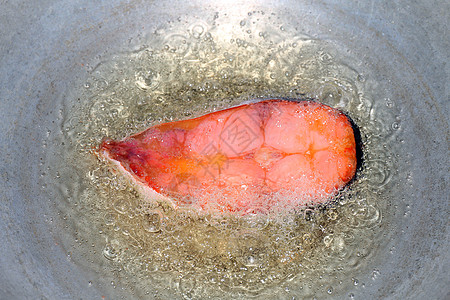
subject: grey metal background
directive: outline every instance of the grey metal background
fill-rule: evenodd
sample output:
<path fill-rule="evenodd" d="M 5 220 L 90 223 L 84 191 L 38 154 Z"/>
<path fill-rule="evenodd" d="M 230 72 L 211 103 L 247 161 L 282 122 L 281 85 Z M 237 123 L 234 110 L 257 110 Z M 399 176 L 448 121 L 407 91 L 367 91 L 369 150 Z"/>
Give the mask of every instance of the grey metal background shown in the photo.
<path fill-rule="evenodd" d="M 0 299 L 89 299 L 102 297 L 115 298 L 121 294 L 130 297 L 127 293 L 107 288 L 87 287 L 86 277 L 102 281 L 91 268 L 77 266 L 68 258 L 65 250 L 55 244 L 55 240 L 64 235 L 64 226 L 57 231 L 44 220 L 56 213 L 47 195 L 42 193 L 38 181 L 40 171 L 38 150 L 45 133 L 57 113 L 54 109 L 73 84 L 86 77 L 86 69 L 81 66 L 81 62 L 96 63 L 96 57 L 100 52 L 126 50 L 128 38 L 146 31 L 159 23 L 178 15 L 226 12 L 232 5 L 235 10 L 241 5 L 227 1 L 49 1 L 0 1 Z M 412 217 L 401 229 L 390 223 L 390 240 L 383 247 L 395 247 L 396 255 L 390 256 L 387 251 L 378 251 L 377 264 L 383 279 L 368 285 L 360 295 L 368 299 L 446 299 L 450 298 L 448 216 L 449 199 L 448 164 L 449 133 L 448 128 L 449 98 L 448 67 L 450 43 L 448 25 L 450 5 L 447 1 L 266 1 L 242 4 L 244 12 L 250 7 L 272 11 L 291 19 L 318 18 L 323 22 L 316 27 L 318 37 L 327 27 L 339 28 L 332 38 L 347 41 L 349 47 L 361 50 L 365 48 L 374 61 L 379 61 L 379 78 L 387 74 L 398 81 L 391 83 L 409 91 L 399 104 L 406 109 L 408 130 L 409 152 L 413 154 L 414 192 L 410 197 Z"/>

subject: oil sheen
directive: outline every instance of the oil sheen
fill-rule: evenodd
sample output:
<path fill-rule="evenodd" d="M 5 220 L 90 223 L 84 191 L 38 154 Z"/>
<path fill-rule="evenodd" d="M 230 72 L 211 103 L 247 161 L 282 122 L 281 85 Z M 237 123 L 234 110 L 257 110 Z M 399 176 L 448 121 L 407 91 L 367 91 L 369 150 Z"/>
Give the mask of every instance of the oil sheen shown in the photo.
<path fill-rule="evenodd" d="M 58 166 L 69 166 L 55 176 L 61 191 L 56 196 L 62 215 L 69 215 L 67 225 L 73 232 L 74 241 L 67 241 L 68 252 L 89 253 L 73 259 L 79 264 L 111 277 L 111 288 L 121 288 L 136 296 L 152 295 L 157 298 L 213 299 L 247 297 L 266 299 L 298 299 L 333 296 L 347 290 L 349 285 L 361 285 L 357 277 L 358 269 L 369 261 L 383 241 L 383 223 L 388 222 L 390 199 L 388 187 L 396 182 L 398 144 L 402 143 L 398 108 L 392 99 L 377 97 L 377 85 L 360 63 L 349 65 L 338 45 L 310 37 L 284 25 L 276 15 L 250 11 L 245 18 L 227 26 L 217 14 L 208 21 L 180 19 L 170 22 L 151 33 L 137 50 L 105 55 L 102 62 L 90 70 L 83 86 L 75 86 L 64 113 L 61 135 L 57 137 L 66 147 L 61 159 L 48 157 L 46 163 L 56 170 Z M 163 203 L 144 200 L 122 174 L 115 172 L 111 165 L 97 157 L 96 152 L 103 138 L 120 139 L 159 123 L 191 118 L 253 100 L 253 99 L 281 98 L 312 98 L 345 112 L 357 125 L 361 133 L 362 163 L 354 181 L 336 197 L 336 201 L 325 207 L 300 209 L 281 213 L 256 212 L 245 215 L 203 213 L 186 207 L 175 210 Z M 47 151 L 59 151 L 46 140 Z"/>

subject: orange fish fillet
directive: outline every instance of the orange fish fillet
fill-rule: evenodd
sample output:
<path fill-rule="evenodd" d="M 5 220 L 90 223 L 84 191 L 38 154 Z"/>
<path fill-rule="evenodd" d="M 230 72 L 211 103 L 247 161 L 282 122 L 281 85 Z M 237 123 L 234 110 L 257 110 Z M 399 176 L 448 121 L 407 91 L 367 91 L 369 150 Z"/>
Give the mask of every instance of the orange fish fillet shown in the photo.
<path fill-rule="evenodd" d="M 354 177 L 357 163 L 355 137 L 350 121 L 342 112 L 325 105 L 310 101 L 264 100 L 260 102 L 243 105 L 205 115 L 197 118 L 156 125 L 121 141 L 105 140 L 100 147 L 100 154 L 117 164 L 122 171 L 127 173 L 143 190 L 145 194 L 170 200 L 175 205 L 196 205 L 201 209 L 213 208 L 223 211 L 245 212 L 257 209 L 269 210 L 278 207 L 313 205 L 327 202 Z"/>

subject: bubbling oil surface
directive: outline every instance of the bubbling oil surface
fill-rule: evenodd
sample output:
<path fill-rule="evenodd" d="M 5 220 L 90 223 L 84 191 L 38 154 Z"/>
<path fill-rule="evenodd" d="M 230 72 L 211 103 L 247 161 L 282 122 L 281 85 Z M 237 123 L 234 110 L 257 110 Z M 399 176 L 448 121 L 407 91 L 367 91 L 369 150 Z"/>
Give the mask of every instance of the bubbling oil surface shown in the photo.
<path fill-rule="evenodd" d="M 95 253 L 118 279 L 112 285 L 125 287 L 137 296 L 151 294 L 156 298 L 176 297 L 190 299 L 251 297 L 267 299 L 294 299 L 332 296 L 346 290 L 349 279 L 356 286 L 359 280 L 352 275 L 373 256 L 381 237 L 380 231 L 389 203 L 383 187 L 395 181 L 396 163 L 394 145 L 400 141 L 398 111 L 391 99 L 375 99 L 374 86 L 369 76 L 342 62 L 338 51 L 332 44 L 303 35 L 293 28 L 285 28 L 275 15 L 262 12 L 252 12 L 232 26 L 231 34 L 225 32 L 217 14 L 211 22 L 178 20 L 171 22 L 152 33 L 139 50 L 116 54 L 107 58 L 92 70 L 74 106 L 67 110 L 63 126 L 63 139 L 69 146 L 62 163 L 71 165 L 78 175 L 77 192 L 69 197 L 75 198 L 79 215 L 77 234 L 82 236 L 90 231 L 100 232 L 101 253 Z M 104 137 L 119 139 L 159 123 L 191 118 L 239 104 L 252 99 L 271 98 L 312 98 L 345 112 L 355 121 L 361 131 L 364 151 L 363 164 L 351 185 L 339 194 L 336 202 L 324 208 L 310 208 L 284 213 L 258 213 L 245 215 L 203 213 L 186 207 L 175 210 L 162 203 L 145 201 L 127 180 L 109 165 L 95 156 L 96 149 Z M 70 178 L 62 174 L 62 181 Z M 74 201 L 68 201 L 65 205 L 73 205 Z"/>

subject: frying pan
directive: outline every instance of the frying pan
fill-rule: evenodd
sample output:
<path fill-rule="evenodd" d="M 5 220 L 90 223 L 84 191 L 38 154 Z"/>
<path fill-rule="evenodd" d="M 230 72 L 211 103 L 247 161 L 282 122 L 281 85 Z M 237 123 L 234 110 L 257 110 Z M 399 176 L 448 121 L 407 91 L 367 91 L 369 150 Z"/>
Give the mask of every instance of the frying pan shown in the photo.
<path fill-rule="evenodd" d="M 218 1 L 71 1 L 46 0 L 38 2 L 4 1 L 0 2 L 0 173 L 1 179 L 0 197 L 0 299 L 66 299 L 133 298 L 138 296 L 125 288 L 116 287 L 114 283 L 122 275 L 108 272 L 97 245 L 90 246 L 89 234 L 71 228 L 72 224 L 83 223 L 89 211 L 71 210 L 62 212 L 59 205 L 62 193 L 66 199 L 75 199 L 80 196 L 69 192 L 77 189 L 62 189 L 41 180 L 50 174 L 46 147 L 65 149 L 62 144 L 45 145 L 47 138 L 60 130 L 63 117 L 70 104 L 66 100 L 76 101 L 76 92 L 105 54 L 113 54 L 136 49 L 162 25 L 179 17 L 226 15 L 229 21 L 239 22 L 248 12 L 259 11 L 274 13 L 288 24 L 316 39 L 332 40 L 352 50 L 347 59 L 356 58 L 373 73 L 373 81 L 380 84 L 375 104 L 390 99 L 400 112 L 402 137 L 395 151 L 408 170 L 391 175 L 404 177 L 389 188 L 395 191 L 387 209 L 382 231 L 385 238 L 374 250 L 371 260 L 358 270 L 359 281 L 366 284 L 342 289 L 330 297 L 338 299 L 444 299 L 449 298 L 448 171 L 448 110 L 449 106 L 448 63 L 448 25 L 450 7 L 447 1 L 269 1 L 252 1 L 245 3 L 230 0 Z M 73 187 L 79 184 L 75 177 L 66 184 Z"/>

